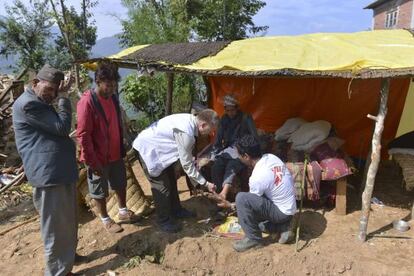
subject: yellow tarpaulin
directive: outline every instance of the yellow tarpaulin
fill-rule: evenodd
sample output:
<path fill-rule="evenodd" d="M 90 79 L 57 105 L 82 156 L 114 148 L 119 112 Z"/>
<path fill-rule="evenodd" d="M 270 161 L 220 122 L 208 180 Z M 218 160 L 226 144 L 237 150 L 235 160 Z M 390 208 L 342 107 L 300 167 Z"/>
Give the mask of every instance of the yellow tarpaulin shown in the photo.
<path fill-rule="evenodd" d="M 203 58 L 189 65 L 169 64 L 176 69 L 217 71 L 222 70 L 235 70 L 245 72 L 255 72 L 288 69 L 307 71 L 350 71 L 354 73 L 364 69 L 399 69 L 414 68 L 414 38 L 411 32 L 404 30 L 378 30 L 353 33 L 322 33 L 292 36 L 282 36 L 262 37 L 233 41 L 215 55 Z M 150 45 L 138 45 L 124 50 L 114 55 L 105 58 L 117 61 L 126 60 L 133 63 L 134 59 L 126 56 Z M 90 69 L 94 69 L 94 63 L 84 63 L 84 66 Z M 156 59 L 155 64 L 169 65 L 165 61 Z"/>
<path fill-rule="evenodd" d="M 278 70 L 287 68 L 307 71 L 348 70 L 356 72 L 362 69 L 393 69 L 414 67 L 414 39 L 412 34 L 405 30 L 379 30 L 354 33 L 323 33 L 294 36 L 261 37 L 232 42 L 215 56 L 204 58 L 190 65 L 177 66 L 175 67 L 197 70 L 215 70 L 230 69 L 244 71 Z"/>

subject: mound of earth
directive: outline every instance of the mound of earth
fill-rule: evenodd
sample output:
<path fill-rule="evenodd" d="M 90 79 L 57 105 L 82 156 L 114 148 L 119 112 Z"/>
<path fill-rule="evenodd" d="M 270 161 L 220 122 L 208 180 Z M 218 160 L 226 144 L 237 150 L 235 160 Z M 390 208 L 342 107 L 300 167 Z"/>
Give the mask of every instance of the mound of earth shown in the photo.
<path fill-rule="evenodd" d="M 180 197 L 184 206 L 189 209 L 197 212 L 197 218 L 183 221 L 183 231 L 176 234 L 167 234 L 160 231 L 156 225 L 152 214 L 136 225 L 124 225 L 124 232 L 115 235 L 105 232 L 100 221 L 84 208 L 80 212 L 80 219 L 78 253 L 88 256 L 89 262 L 75 266 L 73 271 L 93 275 L 200 275 L 388 275 L 411 275 L 414 270 L 414 229 L 401 234 L 393 229 L 391 223 L 394 219 L 408 218 L 414 194 L 403 191 L 399 185 L 399 181 L 386 166 L 382 166 L 377 179 L 374 195 L 383 201 L 385 206 L 372 205 L 372 210 L 369 222 L 369 240 L 363 244 L 357 240 L 360 214 L 360 199 L 357 191 L 349 188 L 348 201 L 349 214 L 345 216 L 337 216 L 334 210 L 323 208 L 305 208 L 302 218 L 299 252 L 296 252 L 294 244 L 281 245 L 276 243 L 273 237 L 267 237 L 265 247 L 237 254 L 232 248 L 232 239 L 216 237 L 211 230 L 216 224 L 215 219 L 207 220 L 215 208 L 213 203 L 205 197 L 190 197 L 184 179 L 179 180 Z M 0 236 L 0 275 L 43 275 L 43 249 L 39 231 L 39 222 L 36 220 L 20 226 Z M 22 223 L 36 216 L 31 201 L 25 201 L 18 206 L 9 208 L 0 218 L 0 233 Z M 150 195 L 150 188 L 139 166 L 135 164 L 134 169 L 145 193 Z"/>

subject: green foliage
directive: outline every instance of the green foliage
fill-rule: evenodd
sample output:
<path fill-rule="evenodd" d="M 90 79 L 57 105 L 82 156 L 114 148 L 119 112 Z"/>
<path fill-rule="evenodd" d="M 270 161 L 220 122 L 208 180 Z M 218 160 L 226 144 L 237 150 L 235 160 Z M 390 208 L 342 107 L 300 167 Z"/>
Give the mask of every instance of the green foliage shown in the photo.
<path fill-rule="evenodd" d="M 149 1 L 143 0 L 123 0 L 122 2 L 128 10 L 129 20 L 122 20 L 123 32 L 120 36 L 121 42 L 124 46 L 132 46 L 138 44 L 151 44 L 169 42 L 184 42 L 188 41 L 190 34 L 190 30 L 189 19 L 186 12 L 186 0 Z"/>
<path fill-rule="evenodd" d="M 154 120 L 158 119 L 163 115 L 165 108 L 164 108 L 166 85 L 165 78 L 160 74 L 158 74 L 153 77 L 144 76 L 139 78 L 135 75 L 130 75 L 126 77 L 122 84 L 121 89 L 121 93 L 124 93 L 125 99 L 129 102 L 133 104 L 138 110 L 146 114 L 150 119 Z"/>
<path fill-rule="evenodd" d="M 45 57 L 49 47 L 47 39 L 50 35 L 50 28 L 53 24 L 52 19 L 48 11 L 47 1 L 43 0 L 32 0 L 26 7 L 21 0 L 15 0 L 12 6 L 5 6 L 8 17 L 2 21 L 0 18 L 0 40 L 3 44 L 0 50 L 0 55 L 8 56 L 11 55 L 18 55 L 19 59 L 17 67 L 26 67 L 35 69 L 39 69 L 46 61 Z"/>
<path fill-rule="evenodd" d="M 257 35 L 266 31 L 269 26 L 256 26 L 253 21 L 253 17 L 260 9 L 266 5 L 265 1 L 255 0 L 155 0 L 123 0 L 122 2 L 128 10 L 129 20 L 122 20 L 123 32 L 120 36 L 121 42 L 124 46 L 130 46 L 140 44 L 151 44 L 167 42 L 186 42 L 192 40 L 214 41 L 219 40 L 234 40 L 246 38 L 253 35 Z"/>
<path fill-rule="evenodd" d="M 92 46 L 95 45 L 97 36 L 96 33 L 97 28 L 94 24 L 94 21 L 89 22 L 89 20 L 92 16 L 90 10 L 98 4 L 98 0 L 81 0 L 81 11 L 79 14 L 73 6 L 68 7 L 64 0 L 48 0 L 51 5 L 53 18 L 58 25 L 60 30 L 60 33 L 55 40 L 56 47 L 56 51 L 51 51 L 50 54 L 55 61 L 59 64 L 58 68 L 64 69 L 68 69 L 71 67 L 71 63 L 77 60 L 87 59 Z"/>
<path fill-rule="evenodd" d="M 67 23 L 66 27 L 70 33 L 70 38 L 74 55 L 76 60 L 87 59 L 90 51 L 93 45 L 95 45 L 97 36 L 96 33 L 97 28 L 93 25 L 86 25 L 86 28 L 84 28 L 84 19 L 82 13 L 78 14 L 74 7 L 72 6 L 66 11 Z M 65 67 L 65 69 L 69 69 L 71 65 L 70 55 L 69 50 L 61 33 L 55 40 L 56 46 L 56 52 L 61 56 L 65 56 L 60 59 L 61 65 L 60 67 Z"/>
<path fill-rule="evenodd" d="M 137 133 L 138 133 L 149 126 L 149 125 L 154 121 L 150 119 L 146 114 L 142 113 L 137 120 L 131 120 L 130 122 L 130 126 L 136 134 Z"/>
<path fill-rule="evenodd" d="M 265 5 L 265 1 L 253 0 L 123 0 L 122 2 L 128 10 L 128 19 L 122 22 L 124 32 L 120 36 L 123 46 L 130 46 L 144 44 L 152 44 L 170 42 L 184 42 L 198 40 L 204 41 L 227 40 L 233 40 L 245 38 L 251 35 L 256 35 L 266 30 L 268 26 L 255 26 L 252 17 Z M 142 111 L 145 115 L 141 125 L 146 124 L 148 120 L 156 120 L 164 115 L 167 84 L 165 75 L 157 75 L 153 78 L 147 77 L 137 78 L 133 76 L 129 76 L 122 85 L 122 90 L 125 94 L 126 100 L 134 105 L 138 110 Z M 174 81 L 173 112 L 188 112 L 194 95 L 205 100 L 205 89 L 201 89 L 203 83 L 199 77 L 182 75 L 176 75 Z"/>
<path fill-rule="evenodd" d="M 64 70 L 69 69 L 74 59 L 87 59 L 90 50 L 96 41 L 96 28 L 93 22 L 88 23 L 88 19 L 92 16 L 89 11 L 92 7 L 96 6 L 97 1 L 93 0 L 82 0 L 82 12 L 78 15 L 76 11 L 73 7 L 65 11 L 67 24 L 63 27 L 69 31 L 71 44 L 75 57 L 73 58 L 69 53 L 68 48 L 64 41 L 62 33 L 53 43 L 51 29 L 52 25 L 57 21 L 61 23 L 64 21 L 58 16 L 52 16 L 49 4 L 53 1 L 51 0 L 32 0 L 26 5 L 23 3 L 28 1 L 15 0 L 11 6 L 5 5 L 8 16 L 4 20 L 0 19 L 0 40 L 2 44 L 0 51 L 0 55 L 8 56 L 11 55 L 17 55 L 19 59 L 16 68 L 25 67 L 32 68 L 36 70 L 40 69 L 46 62 L 57 68 Z M 59 1 L 60 4 L 66 1 Z"/>
<path fill-rule="evenodd" d="M 192 0 L 188 2 L 188 13 L 192 15 L 191 22 L 191 28 L 196 33 L 199 40 L 215 41 L 218 40 L 236 40 L 246 38 L 252 35 L 256 35 L 267 30 L 269 26 L 256 26 L 253 21 L 253 17 L 260 9 L 266 5 L 265 1 L 255 0 Z"/>
<path fill-rule="evenodd" d="M 47 63 L 48 63 L 55 68 L 57 68 L 61 70 L 65 70 L 69 69 L 72 61 L 72 59 L 66 50 L 60 50 L 55 46 L 49 45 L 45 53 L 45 57 L 44 57 Z"/>
<path fill-rule="evenodd" d="M 126 77 L 121 86 L 121 93 L 124 93 L 124 96 L 127 101 L 133 104 L 136 109 L 144 113 L 144 118 L 138 127 L 146 126 L 147 122 L 152 122 L 161 118 L 165 112 L 165 102 L 167 86 L 167 81 L 164 74 L 156 74 L 153 76 L 144 76 L 138 77 L 135 75 L 130 75 Z M 173 113 L 188 112 L 191 106 L 191 95 L 194 90 L 194 77 L 185 75 L 177 75 L 174 80 L 173 109 Z"/>

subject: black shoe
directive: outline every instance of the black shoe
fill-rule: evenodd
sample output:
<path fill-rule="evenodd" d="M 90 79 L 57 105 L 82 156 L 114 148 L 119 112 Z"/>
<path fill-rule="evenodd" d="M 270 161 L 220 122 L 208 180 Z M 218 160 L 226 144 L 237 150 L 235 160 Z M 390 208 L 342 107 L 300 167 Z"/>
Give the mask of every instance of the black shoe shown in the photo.
<path fill-rule="evenodd" d="M 78 254 L 79 253 L 75 253 L 75 257 L 74 262 L 76 264 L 80 264 L 88 262 L 89 260 L 87 256 L 83 256 Z"/>

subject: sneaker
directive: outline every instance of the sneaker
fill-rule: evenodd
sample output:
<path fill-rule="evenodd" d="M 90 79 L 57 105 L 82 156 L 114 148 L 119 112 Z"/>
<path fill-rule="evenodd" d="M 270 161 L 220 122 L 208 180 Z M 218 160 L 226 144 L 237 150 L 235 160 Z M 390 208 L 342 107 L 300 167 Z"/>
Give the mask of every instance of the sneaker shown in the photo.
<path fill-rule="evenodd" d="M 174 214 L 174 217 L 180 219 L 192 218 L 196 217 L 196 215 L 195 213 L 188 210 L 184 208 L 182 208 Z"/>
<path fill-rule="evenodd" d="M 249 238 L 246 237 L 241 240 L 237 241 L 234 243 L 233 244 L 233 248 L 238 252 L 243 252 L 249 249 L 262 246 L 262 243 L 259 241 L 249 239 Z"/>
<path fill-rule="evenodd" d="M 280 233 L 280 239 L 279 237 L 278 243 L 283 244 L 285 244 L 293 240 L 294 236 L 294 233 L 292 231 L 288 230 Z"/>
<path fill-rule="evenodd" d="M 126 224 L 138 222 L 141 218 L 140 216 L 136 215 L 135 214 L 135 213 L 130 210 L 127 210 L 127 212 L 123 214 L 119 213 L 118 214 L 119 223 L 128 223 Z"/>
<path fill-rule="evenodd" d="M 123 229 L 120 225 L 116 223 L 111 219 L 109 221 L 105 222 L 103 222 L 105 228 L 107 232 L 112 233 L 118 233 L 123 231 Z"/>
<path fill-rule="evenodd" d="M 159 223 L 159 226 L 162 231 L 169 233 L 176 233 L 180 231 L 181 230 L 181 226 L 180 225 L 176 223 L 171 220 L 168 220 L 168 221 L 161 223 Z"/>

